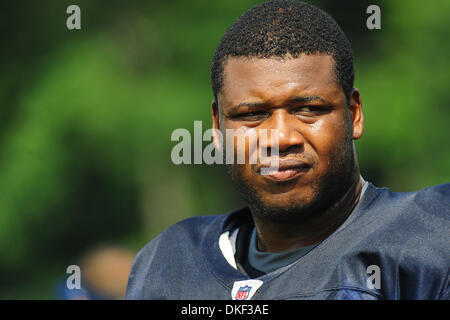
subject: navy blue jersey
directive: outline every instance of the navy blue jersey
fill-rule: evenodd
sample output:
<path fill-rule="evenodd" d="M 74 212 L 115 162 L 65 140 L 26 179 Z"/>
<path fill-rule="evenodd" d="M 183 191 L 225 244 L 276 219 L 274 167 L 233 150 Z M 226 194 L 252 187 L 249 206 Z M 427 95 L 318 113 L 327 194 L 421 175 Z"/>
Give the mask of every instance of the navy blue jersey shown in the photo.
<path fill-rule="evenodd" d="M 252 225 L 249 209 L 245 208 L 225 215 L 195 217 L 187 219 L 168 228 L 147 244 L 137 255 L 133 263 L 127 288 L 127 299 L 134 299 L 329 299 L 450 299 L 449 281 L 450 243 L 450 184 L 439 185 L 415 192 L 400 193 L 391 191 L 386 188 L 377 188 L 370 184 L 358 204 L 343 224 L 327 238 L 301 258 L 287 266 L 254 278 L 239 270 L 232 256 L 226 254 L 227 246 L 220 242 L 234 230 Z"/>

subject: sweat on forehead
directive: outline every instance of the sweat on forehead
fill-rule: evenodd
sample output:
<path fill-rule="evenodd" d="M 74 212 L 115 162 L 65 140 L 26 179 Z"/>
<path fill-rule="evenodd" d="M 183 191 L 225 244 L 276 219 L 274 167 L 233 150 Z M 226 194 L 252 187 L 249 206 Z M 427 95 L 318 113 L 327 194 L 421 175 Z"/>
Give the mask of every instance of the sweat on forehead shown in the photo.
<path fill-rule="evenodd" d="M 228 58 L 224 70 L 224 79 L 222 88 L 217 97 L 217 102 L 221 107 L 235 105 L 243 103 L 263 103 L 267 105 L 280 106 L 296 99 L 314 96 L 319 97 L 342 96 L 345 100 L 344 94 L 336 79 L 333 58 L 327 55 L 303 55 L 297 58 L 282 59 L 276 58 L 261 59 L 257 58 Z"/>

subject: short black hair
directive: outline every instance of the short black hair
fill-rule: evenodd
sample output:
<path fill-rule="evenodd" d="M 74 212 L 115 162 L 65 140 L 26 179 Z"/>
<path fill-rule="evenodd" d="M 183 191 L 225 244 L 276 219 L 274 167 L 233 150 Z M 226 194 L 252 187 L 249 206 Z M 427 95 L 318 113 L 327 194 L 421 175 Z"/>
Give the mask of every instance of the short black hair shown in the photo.
<path fill-rule="evenodd" d="M 349 102 L 354 82 L 354 76 L 353 55 L 350 43 L 342 30 L 334 19 L 328 14 L 315 6 L 302 2 L 291 0 L 275 0 L 262 3 L 248 10 L 238 19 L 232 25 L 223 36 L 213 56 L 211 67 L 211 84 L 216 101 L 223 84 L 224 65 L 228 57 L 252 57 L 259 58 L 282 57 L 289 55 L 295 58 L 302 54 L 327 54 L 332 56 L 335 62 L 335 73 L 337 82 L 342 88 Z"/>

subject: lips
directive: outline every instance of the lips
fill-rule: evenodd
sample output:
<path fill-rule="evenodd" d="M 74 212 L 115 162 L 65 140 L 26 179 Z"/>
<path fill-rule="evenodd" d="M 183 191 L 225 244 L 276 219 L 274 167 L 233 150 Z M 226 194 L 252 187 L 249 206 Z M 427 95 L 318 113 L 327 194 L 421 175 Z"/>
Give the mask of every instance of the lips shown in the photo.
<path fill-rule="evenodd" d="M 312 167 L 305 162 L 297 159 L 283 159 L 278 161 L 278 167 L 276 167 L 277 162 L 275 161 L 273 166 L 271 168 L 270 164 L 263 165 L 258 168 L 258 173 L 268 178 L 279 181 L 283 181 L 290 180 L 297 177 L 306 172 Z"/>

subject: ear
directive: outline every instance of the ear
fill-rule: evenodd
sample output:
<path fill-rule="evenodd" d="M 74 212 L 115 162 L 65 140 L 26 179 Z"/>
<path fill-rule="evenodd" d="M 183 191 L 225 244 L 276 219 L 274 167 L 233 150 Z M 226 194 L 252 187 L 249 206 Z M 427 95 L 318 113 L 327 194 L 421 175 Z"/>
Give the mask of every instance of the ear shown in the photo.
<path fill-rule="evenodd" d="M 217 131 L 221 132 L 220 131 L 220 122 L 219 107 L 217 102 L 214 98 L 212 102 L 211 115 L 212 119 L 213 137 L 213 143 L 215 147 L 217 150 L 221 150 L 222 146 L 222 140 L 219 136 Z"/>
<path fill-rule="evenodd" d="M 358 89 L 354 88 L 351 95 L 350 99 L 349 108 L 351 113 L 352 121 L 353 135 L 353 139 L 356 140 L 360 138 L 362 136 L 364 127 L 364 117 L 362 109 L 362 103 L 360 94 Z"/>

